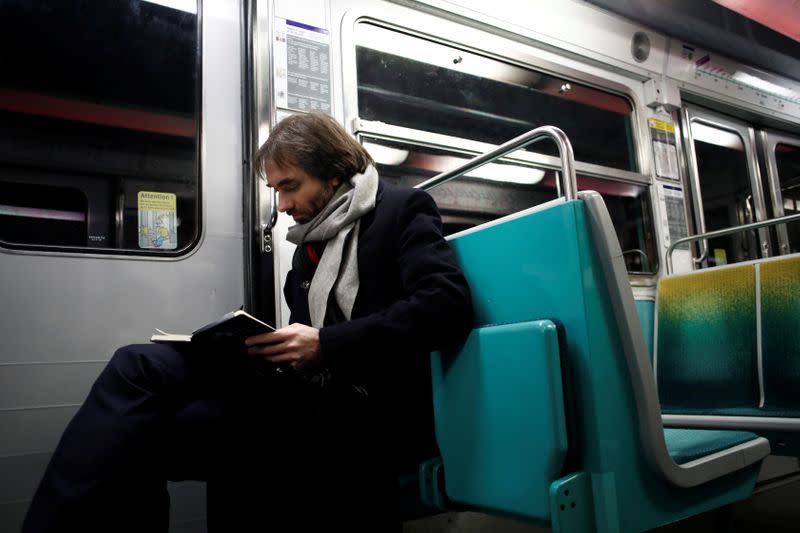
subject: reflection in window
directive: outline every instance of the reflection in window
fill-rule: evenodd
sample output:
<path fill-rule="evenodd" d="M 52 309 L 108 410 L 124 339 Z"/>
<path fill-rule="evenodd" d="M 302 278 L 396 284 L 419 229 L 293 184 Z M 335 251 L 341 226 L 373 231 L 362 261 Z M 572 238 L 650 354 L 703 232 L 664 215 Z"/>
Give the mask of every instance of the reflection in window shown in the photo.
<path fill-rule="evenodd" d="M 87 232 L 87 199 L 78 189 L 61 187 L 49 187 L 35 184 L 0 181 L 0 240 L 17 243 L 74 246 L 85 245 Z"/>
<path fill-rule="evenodd" d="M 164 4 L 139 0 L 67 0 L 32 2 L 25 0 L 1 0 L 0 5 L 0 49 L 25 52 L 4 54 L 0 71 L 0 182 L 5 190 L 16 190 L 19 204 L 42 213 L 81 211 L 84 216 L 82 229 L 57 238 L 50 217 L 0 217 L 0 240 L 7 244 L 91 248 L 93 252 L 128 250 L 140 252 L 181 252 L 198 239 L 199 204 L 198 159 L 198 30 L 195 2 Z M 143 205 L 136 195 L 144 190 L 174 196 L 176 207 L 156 212 L 153 204 Z M 142 230 L 160 232 L 162 227 L 173 228 L 173 237 L 142 246 L 139 235 Z M 68 204 L 64 209 L 49 204 L 56 197 Z M 12 201 L 1 200 L 6 213 L 11 211 Z M 83 206 L 79 208 L 71 195 L 82 198 Z"/>
<path fill-rule="evenodd" d="M 576 160 L 632 171 L 637 169 L 632 130 L 632 107 L 625 98 L 547 74 L 467 52 L 368 24 L 360 24 L 357 29 L 357 46 L 356 51 L 359 118 L 497 145 L 539 126 L 552 125 L 563 129 L 572 143 Z M 530 145 L 529 150 L 558 156 L 557 149 L 552 142 Z"/>
<path fill-rule="evenodd" d="M 780 184 L 784 211 L 784 215 L 791 215 L 800 213 L 800 146 L 779 143 L 775 150 L 775 157 Z M 789 238 L 789 253 L 795 253 L 800 252 L 800 222 L 795 222 L 786 225 Z"/>
<path fill-rule="evenodd" d="M 500 161 L 483 166 L 430 191 L 442 214 L 445 235 L 451 234 L 557 198 L 559 185 L 555 172 L 550 169 Z M 653 273 L 657 270 L 655 241 L 652 231 L 651 207 L 647 188 L 643 186 L 587 176 L 577 175 L 578 190 L 594 190 L 602 195 L 612 218 L 623 252 L 628 272 Z M 363 136 L 364 145 L 375 160 L 382 178 L 394 183 L 412 186 L 465 162 L 470 157 L 449 151 L 422 147 L 408 143 L 383 141 Z"/>
<path fill-rule="evenodd" d="M 754 206 L 743 141 L 738 134 L 701 123 L 692 121 L 691 127 L 696 155 L 706 231 L 712 231 L 755 222 Z M 758 258 L 758 240 L 755 232 L 751 231 L 716 238 L 708 240 L 708 265 L 713 266 Z"/>

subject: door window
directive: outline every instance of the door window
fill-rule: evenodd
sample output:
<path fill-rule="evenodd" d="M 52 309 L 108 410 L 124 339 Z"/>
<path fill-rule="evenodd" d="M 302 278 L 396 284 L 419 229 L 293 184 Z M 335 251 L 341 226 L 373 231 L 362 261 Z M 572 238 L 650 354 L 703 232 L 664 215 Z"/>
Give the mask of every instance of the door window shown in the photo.
<path fill-rule="evenodd" d="M 766 219 L 763 197 L 755 154 L 753 130 L 747 125 L 720 115 L 695 108 L 685 108 L 684 113 L 685 122 L 689 128 L 691 143 L 687 143 L 687 151 L 695 211 L 696 233 L 705 233 L 734 227 Z M 716 266 L 759 258 L 769 249 L 762 244 L 768 242 L 768 230 L 750 230 L 708 239 L 698 244 L 700 249 L 707 252 L 704 257 L 706 266 Z"/>
<path fill-rule="evenodd" d="M 179 8 L 142 0 L 52 0 L 48 1 L 4 0 L 0 3 L 0 50 L 4 50 L 0 72 L 0 245 L 15 248 L 76 252 L 175 255 L 187 252 L 200 238 L 199 135 L 199 30 L 197 6 L 191 2 L 171 3 Z"/>
<path fill-rule="evenodd" d="M 780 194 L 784 215 L 791 215 L 800 213 L 800 145 L 796 145 L 784 143 L 777 143 L 774 154 L 779 182 Z M 800 253 L 800 222 L 794 222 L 786 225 L 788 244 L 788 253 Z"/>

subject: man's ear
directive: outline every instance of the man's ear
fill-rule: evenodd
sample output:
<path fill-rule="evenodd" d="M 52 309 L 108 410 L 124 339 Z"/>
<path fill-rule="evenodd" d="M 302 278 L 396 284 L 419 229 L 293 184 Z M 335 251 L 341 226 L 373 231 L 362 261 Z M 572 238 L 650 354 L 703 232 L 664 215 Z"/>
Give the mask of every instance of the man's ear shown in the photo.
<path fill-rule="evenodd" d="M 335 188 L 342 184 L 341 178 L 335 177 L 330 180 L 333 187 Z"/>

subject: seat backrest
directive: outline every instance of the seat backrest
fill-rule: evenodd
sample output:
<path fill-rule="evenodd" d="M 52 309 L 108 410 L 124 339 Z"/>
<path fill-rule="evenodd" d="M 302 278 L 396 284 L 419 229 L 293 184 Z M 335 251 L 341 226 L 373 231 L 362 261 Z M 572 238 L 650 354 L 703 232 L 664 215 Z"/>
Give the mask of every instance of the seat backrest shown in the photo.
<path fill-rule="evenodd" d="M 797 394 L 800 389 L 800 254 L 790 257 L 767 260 L 760 264 L 762 353 L 763 357 L 764 401 L 764 408 L 789 410 L 800 411 L 800 399 Z"/>
<path fill-rule="evenodd" d="M 660 399 L 665 411 L 691 413 L 698 404 L 697 396 L 701 396 L 703 410 L 746 407 L 757 408 L 760 401 L 758 378 L 758 347 L 756 309 L 756 270 L 754 264 L 741 264 L 664 277 L 659 281 L 657 298 L 655 367 Z"/>

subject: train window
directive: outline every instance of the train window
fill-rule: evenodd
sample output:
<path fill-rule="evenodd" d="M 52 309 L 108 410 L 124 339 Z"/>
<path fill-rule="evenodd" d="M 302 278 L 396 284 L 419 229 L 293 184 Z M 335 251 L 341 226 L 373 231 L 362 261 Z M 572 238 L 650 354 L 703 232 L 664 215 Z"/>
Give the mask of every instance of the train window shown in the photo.
<path fill-rule="evenodd" d="M 549 74 L 418 38 L 362 22 L 356 29 L 356 61 L 359 118 L 363 119 L 497 145 L 539 126 L 553 125 L 563 129 L 572 142 L 576 160 L 629 171 L 637 171 L 632 125 L 632 106 L 626 98 Z M 556 156 L 555 144 L 532 145 L 529 150 Z"/>
<path fill-rule="evenodd" d="M 687 156 L 697 234 L 741 226 L 768 218 L 758 164 L 754 131 L 751 125 L 740 120 L 692 105 L 686 105 L 682 112 L 682 132 L 687 141 L 684 146 Z M 715 266 L 751 260 L 771 254 L 770 228 L 762 228 L 757 230 L 739 231 L 733 234 L 698 242 L 703 266 Z"/>
<path fill-rule="evenodd" d="M 200 231 L 199 131 L 199 29 L 196 2 L 158 2 L 139 0 L 52 0 L 48 1 L 2 0 L 0 4 L 0 49 L 18 52 L 4 54 L 0 62 L 0 240 L 7 247 L 76 252 L 176 255 L 187 252 L 198 240 Z"/>
<path fill-rule="evenodd" d="M 691 125 L 703 213 L 706 232 L 723 229 L 756 221 L 754 213 L 754 202 L 744 141 L 738 132 L 700 122 L 692 121 Z M 751 231 L 709 239 L 708 244 L 708 265 L 712 266 L 749 260 L 758 257 L 758 242 L 756 233 Z"/>
<path fill-rule="evenodd" d="M 500 160 L 476 169 L 459 178 L 441 185 L 430 191 L 441 211 L 445 234 L 451 234 L 494 219 L 555 199 L 559 195 L 556 170 L 540 165 Z M 578 190 L 594 190 L 602 195 L 610 212 L 623 252 L 628 271 L 636 273 L 654 273 L 657 269 L 657 252 L 653 230 L 652 211 L 648 188 L 642 185 L 577 174 Z M 465 162 L 471 155 L 448 150 L 423 146 L 415 143 L 390 141 L 362 135 L 361 140 L 376 162 L 381 177 L 390 182 L 413 186 L 435 175 Z"/>
<path fill-rule="evenodd" d="M 784 215 L 791 215 L 800 213 L 800 146 L 782 143 L 777 143 L 775 150 L 775 161 L 777 166 L 781 197 L 783 204 Z M 789 253 L 795 253 L 800 252 L 800 223 L 796 222 L 785 225 L 788 233 Z"/>
<path fill-rule="evenodd" d="M 84 242 L 87 231 L 87 198 L 79 189 L 68 187 L 53 187 L 31 183 L 23 183 L 0 181 L 0 238 L 4 241 L 31 244 L 43 244 L 73 246 L 81 246 Z"/>

